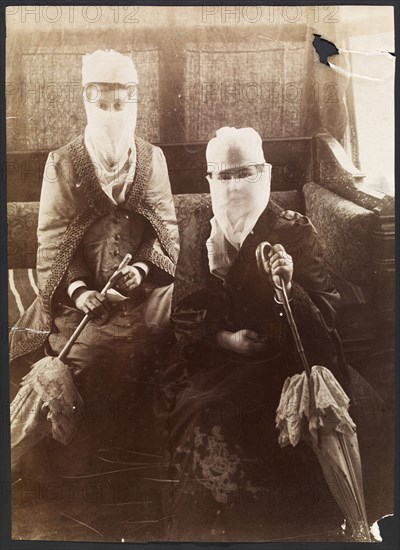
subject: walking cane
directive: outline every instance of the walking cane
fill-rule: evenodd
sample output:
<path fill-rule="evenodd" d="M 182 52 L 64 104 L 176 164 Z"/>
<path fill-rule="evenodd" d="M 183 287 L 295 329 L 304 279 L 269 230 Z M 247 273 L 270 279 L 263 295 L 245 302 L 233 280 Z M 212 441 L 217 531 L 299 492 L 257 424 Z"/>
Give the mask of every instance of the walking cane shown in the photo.
<path fill-rule="evenodd" d="M 72 346 L 84 328 L 88 323 L 90 319 L 90 314 L 86 314 L 75 330 L 66 344 L 58 356 L 59 361 L 63 361 L 69 352 Z M 101 295 L 105 296 L 108 290 L 110 290 L 116 282 L 117 282 L 121 275 L 121 270 L 128 265 L 132 258 L 132 254 L 126 254 L 126 255 L 118 267 L 100 293 Z"/>
<path fill-rule="evenodd" d="M 280 285 L 274 284 L 274 288 L 282 293 L 283 301 L 282 305 L 294 339 L 297 351 L 299 354 L 303 368 L 309 377 L 311 373 L 300 336 L 293 315 L 289 302 L 285 285 L 281 276 L 279 278 Z M 259 244 L 256 250 L 256 258 L 259 272 L 261 273 L 265 272 L 264 261 L 267 261 L 267 257 L 272 247 L 270 243 L 265 241 Z"/>

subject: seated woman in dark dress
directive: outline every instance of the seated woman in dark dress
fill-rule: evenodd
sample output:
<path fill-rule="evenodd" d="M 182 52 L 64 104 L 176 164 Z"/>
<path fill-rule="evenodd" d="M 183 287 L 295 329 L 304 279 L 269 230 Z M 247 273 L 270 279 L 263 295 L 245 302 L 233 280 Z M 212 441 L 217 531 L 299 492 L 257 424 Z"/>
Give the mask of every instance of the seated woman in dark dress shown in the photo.
<path fill-rule="evenodd" d="M 172 318 L 182 360 L 165 371 L 164 382 L 170 389 L 170 408 L 169 421 L 174 470 L 178 477 L 175 495 L 176 513 L 179 517 L 181 534 L 185 520 L 199 527 L 200 504 L 207 501 L 207 531 L 213 521 L 242 502 L 247 509 L 250 501 L 259 499 L 271 490 L 271 483 L 300 483 L 303 478 L 309 486 L 316 478 L 319 465 L 305 444 L 298 449 L 280 448 L 275 423 L 275 413 L 286 377 L 302 370 L 284 314 L 280 298 L 275 295 L 273 281 L 282 276 L 309 363 L 323 365 L 330 369 L 346 391 L 350 391 L 350 370 L 344 359 L 335 326 L 335 313 L 340 297 L 326 272 L 315 228 L 307 217 L 292 211 L 284 211 L 270 199 L 271 166 L 265 162 L 261 137 L 251 128 L 221 128 L 209 143 L 206 152 L 213 215 L 210 227 L 206 220 L 210 218 L 209 207 L 203 204 L 196 208 L 187 221 L 181 236 L 181 251 L 177 267 L 173 299 Z M 265 264 L 270 279 L 258 271 L 255 250 L 263 240 L 273 245 Z M 199 495 L 195 518 L 187 513 L 187 501 L 177 498 L 186 495 L 193 502 L 193 495 Z M 250 523 L 257 521 L 257 514 L 251 513 L 241 534 L 253 541 Z M 233 519 L 231 534 L 233 540 L 239 540 L 238 534 L 233 534 L 236 525 Z M 257 535 L 268 536 L 268 529 L 262 528 Z M 274 505 L 269 507 L 269 513 L 275 513 Z M 300 510 L 298 500 L 294 509 Z M 284 510 L 288 514 L 287 501 Z"/>

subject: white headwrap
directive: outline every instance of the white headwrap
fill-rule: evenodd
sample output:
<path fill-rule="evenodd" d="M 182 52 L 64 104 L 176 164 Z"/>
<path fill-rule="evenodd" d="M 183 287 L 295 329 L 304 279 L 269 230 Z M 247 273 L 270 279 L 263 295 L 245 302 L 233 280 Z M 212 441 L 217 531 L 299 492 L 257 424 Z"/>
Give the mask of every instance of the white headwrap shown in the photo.
<path fill-rule="evenodd" d="M 91 83 L 97 83 L 101 82 L 113 84 L 115 83 L 126 84 L 138 84 L 138 79 L 137 72 L 132 59 L 113 50 L 96 50 L 94 53 L 83 55 L 82 62 L 82 86 Z"/>
<path fill-rule="evenodd" d="M 128 100 L 123 111 L 104 111 L 95 104 L 99 98 L 94 97 L 90 102 L 86 96 L 84 100 L 87 120 L 84 137 L 86 147 L 96 169 L 97 175 L 103 190 L 115 204 L 123 202 L 128 184 L 133 181 L 136 161 L 136 153 L 134 137 L 137 117 L 137 95 L 132 99 Z M 138 81 L 136 69 L 130 58 L 112 50 L 106 51 L 98 50 L 91 54 L 86 54 L 82 59 L 82 84 L 99 83 L 130 85 L 136 85 Z M 95 91 L 100 95 L 100 87 Z"/>
<path fill-rule="evenodd" d="M 266 165 L 262 171 L 258 171 L 256 175 L 238 179 L 234 174 L 233 179 L 223 180 L 208 177 L 214 217 L 211 221 L 211 234 L 207 242 L 210 270 L 223 279 L 237 256 L 238 251 L 249 234 L 268 203 L 270 195 L 271 165 L 266 164 L 262 148 L 262 140 L 258 133 L 252 128 L 245 128 L 239 129 L 226 127 L 216 131 L 216 137 L 209 142 L 206 152 L 208 168 L 209 172 L 214 173 L 227 170 L 232 170 L 252 165 Z"/>

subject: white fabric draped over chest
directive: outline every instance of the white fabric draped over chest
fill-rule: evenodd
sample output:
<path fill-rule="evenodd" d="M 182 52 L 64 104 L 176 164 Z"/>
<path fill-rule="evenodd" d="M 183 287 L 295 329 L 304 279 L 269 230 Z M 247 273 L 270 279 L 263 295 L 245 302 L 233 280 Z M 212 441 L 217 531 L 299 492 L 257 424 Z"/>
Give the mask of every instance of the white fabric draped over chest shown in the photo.
<path fill-rule="evenodd" d="M 103 191 L 110 199 L 114 205 L 118 205 L 124 202 L 129 189 L 133 182 L 136 170 L 136 150 L 135 143 L 133 138 L 129 147 L 125 155 L 120 158 L 113 167 L 110 167 L 98 150 L 95 144 L 91 138 L 91 131 L 86 126 L 84 137 L 84 141 L 90 157 L 95 167 L 97 177 L 100 185 Z"/>
<path fill-rule="evenodd" d="M 270 176 L 271 172 L 270 165 L 268 170 L 261 172 L 252 182 L 248 179 L 216 180 L 208 177 L 212 202 L 212 208 L 214 215 L 211 221 L 211 233 L 207 243 L 210 272 L 224 280 L 231 266 L 237 258 L 239 251 L 245 240 L 254 227 L 258 219 L 267 206 L 270 195 Z"/>

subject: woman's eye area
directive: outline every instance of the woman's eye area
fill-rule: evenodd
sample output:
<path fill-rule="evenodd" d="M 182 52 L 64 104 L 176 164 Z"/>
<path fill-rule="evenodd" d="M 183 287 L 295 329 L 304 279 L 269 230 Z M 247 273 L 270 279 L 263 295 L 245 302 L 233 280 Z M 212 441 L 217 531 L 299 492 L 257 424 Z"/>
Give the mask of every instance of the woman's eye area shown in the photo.
<path fill-rule="evenodd" d="M 258 174 L 258 172 L 253 170 L 244 169 L 235 173 L 228 174 L 228 173 L 219 175 L 219 179 L 223 180 L 227 180 L 254 179 Z"/>
<path fill-rule="evenodd" d="M 97 103 L 97 107 L 103 110 L 107 111 L 112 110 L 119 111 L 123 110 L 125 106 L 123 101 L 119 99 L 113 102 L 110 102 L 100 101 Z"/>

